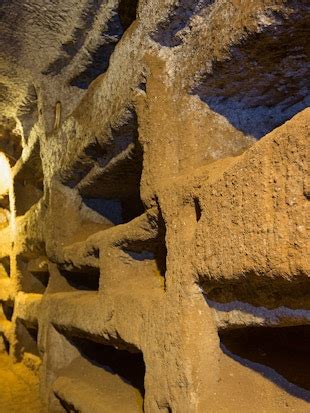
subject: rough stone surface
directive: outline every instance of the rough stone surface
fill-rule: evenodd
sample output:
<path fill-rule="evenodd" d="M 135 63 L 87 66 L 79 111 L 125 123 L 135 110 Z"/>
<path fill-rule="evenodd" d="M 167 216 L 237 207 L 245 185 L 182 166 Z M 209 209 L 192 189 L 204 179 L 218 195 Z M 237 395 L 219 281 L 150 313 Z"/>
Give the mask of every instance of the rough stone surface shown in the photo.
<path fill-rule="evenodd" d="M 34 399 L 29 404 L 29 411 L 38 412 L 35 390 L 38 379 L 43 410 L 48 412 L 115 413 L 236 413 L 305 413 L 310 407 L 310 295 L 308 142 L 310 133 L 309 82 L 309 48 L 310 6 L 307 0 L 161 0 L 55 1 L 2 1 L 0 38 L 0 173 L 0 349 L 12 357 L 6 360 L 4 382 L 9 383 L 9 366 L 33 377 Z M 0 412 L 21 411 L 14 399 L 0 403 Z M 16 392 L 22 397 L 24 390 L 16 383 Z"/>
<path fill-rule="evenodd" d="M 44 411 L 43 407 L 40 402 L 39 393 L 39 388 L 38 378 L 24 366 L 20 364 L 14 364 L 8 355 L 0 354 L 0 366 L 1 370 L 0 381 L 1 390 L 0 397 L 0 408 L 2 412 L 9 413 L 18 413 L 22 412 L 29 413 L 43 413 Z"/>

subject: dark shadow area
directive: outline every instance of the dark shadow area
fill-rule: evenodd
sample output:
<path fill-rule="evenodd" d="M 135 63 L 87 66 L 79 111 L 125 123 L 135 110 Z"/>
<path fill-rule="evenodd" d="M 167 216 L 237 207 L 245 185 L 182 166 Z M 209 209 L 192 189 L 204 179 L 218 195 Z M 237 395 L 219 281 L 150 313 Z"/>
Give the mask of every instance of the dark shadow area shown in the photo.
<path fill-rule="evenodd" d="M 166 264 L 167 262 L 167 257 L 166 236 L 166 225 L 161 212 L 160 208 L 159 207 L 158 224 L 158 230 L 157 247 L 155 250 L 155 258 L 157 265 L 158 268 L 160 272 L 161 276 L 165 277 L 167 268 Z"/>
<path fill-rule="evenodd" d="M 51 75 L 53 76 L 58 74 L 68 65 L 81 49 L 85 41 L 88 34 L 92 27 L 97 14 L 104 0 L 88 0 L 81 14 L 81 20 L 78 27 L 75 28 L 71 36 L 70 40 L 62 45 L 61 55 L 48 66 L 48 68 L 43 71 L 42 74 L 47 75 Z"/>
<path fill-rule="evenodd" d="M 62 180 L 63 184 L 72 188 L 73 188 L 86 176 L 96 163 L 101 164 L 106 162 L 107 154 L 107 148 L 96 140 L 95 140 L 89 144 L 78 157 L 71 167 L 70 170 L 66 172 Z"/>
<path fill-rule="evenodd" d="M 111 127 L 109 139 L 102 143 L 96 140 L 84 148 L 78 159 L 64 175 L 62 181 L 65 185 L 78 190 L 84 204 L 89 208 L 98 213 L 115 225 L 128 222 L 140 215 L 146 210 L 140 197 L 140 183 L 143 165 L 143 150 L 138 138 L 138 126 L 137 117 L 134 111 L 130 109 L 123 114 L 117 125 Z"/>
<path fill-rule="evenodd" d="M 124 32 L 125 32 L 135 20 L 137 16 L 137 14 L 138 0 L 120 0 L 118 10 L 119 15 L 120 19 Z"/>
<path fill-rule="evenodd" d="M 78 188 L 81 195 L 88 198 L 125 199 L 134 195 L 139 194 L 139 188 L 142 170 L 143 156 L 143 151 L 138 139 L 138 125 L 135 113 L 130 113 L 128 118 L 124 120 L 124 123 L 111 129 L 111 137 L 105 158 L 96 159 L 93 170 L 79 182 Z"/>
<path fill-rule="evenodd" d="M 267 327 L 252 327 L 229 331 L 224 331 L 219 334 L 223 352 L 245 366 L 258 372 L 294 396 L 310 402 L 310 365 L 309 361 L 310 353 L 310 326 L 296 326 L 294 327 L 271 328 Z"/>
<path fill-rule="evenodd" d="M 36 90 L 33 84 L 28 87 L 27 94 L 22 103 L 19 107 L 17 112 L 17 116 L 20 121 L 22 125 L 24 138 L 26 143 L 28 142 L 29 136 L 32 129 L 38 120 L 39 115 L 38 112 L 38 98 Z"/>
<path fill-rule="evenodd" d="M 49 278 L 49 274 L 48 271 L 37 271 L 35 272 L 31 272 L 32 276 L 37 279 L 41 286 L 40 291 L 36 291 L 36 292 L 41 293 L 43 293 L 47 287 L 48 285 Z"/>
<path fill-rule="evenodd" d="M 115 199 L 93 198 L 89 198 L 83 197 L 82 199 L 84 204 L 89 208 L 98 213 L 109 220 L 112 224 L 117 225 L 121 224 L 126 223 L 139 216 L 146 210 L 138 195 L 130 197 L 123 199 Z"/>
<path fill-rule="evenodd" d="M 70 86 L 75 86 L 81 89 L 87 89 L 92 81 L 107 70 L 109 66 L 110 58 L 114 50 L 122 35 L 133 22 L 136 18 L 136 12 L 138 0 L 121 0 L 115 13 L 107 23 L 107 24 L 101 35 L 101 43 L 92 51 L 90 51 L 90 60 L 86 67 L 80 74 L 70 81 Z M 79 39 L 79 43 L 85 40 L 78 32 L 75 37 Z M 66 49 L 68 49 L 68 45 L 66 45 Z M 72 47 L 69 48 L 71 51 Z"/>
<path fill-rule="evenodd" d="M 209 6 L 214 3 L 215 0 L 202 0 L 195 2 L 188 0 L 180 0 L 176 5 L 172 7 L 166 20 L 162 21 L 157 27 L 155 32 L 151 36 L 153 40 L 157 42 L 163 46 L 172 47 L 178 46 L 182 43 L 182 39 L 177 35 L 180 31 L 188 26 L 191 18 L 195 15 L 201 12 L 204 8 Z"/>
<path fill-rule="evenodd" d="M 26 269 L 25 269 L 23 273 L 22 280 L 22 291 L 29 293 L 33 293 L 42 294 L 44 293 L 48 285 L 49 279 L 49 272 L 47 271 L 30 271 Z"/>
<path fill-rule="evenodd" d="M 142 151 L 138 142 L 131 144 L 122 152 L 114 157 L 106 166 L 100 167 L 98 164 L 78 186 L 79 191 L 85 204 L 99 213 L 105 216 L 116 224 L 128 222 L 143 213 L 145 209 L 140 197 L 140 182 L 142 170 Z"/>
<path fill-rule="evenodd" d="M 44 181 L 42 163 L 40 155 L 40 145 L 38 141 L 32 150 L 29 158 L 25 162 L 15 177 L 14 184 L 16 214 L 18 216 L 23 215 L 42 198 L 44 189 L 43 179 Z"/>
<path fill-rule="evenodd" d="M 135 218 L 141 215 L 145 212 L 145 208 L 143 203 L 140 197 L 140 193 L 135 192 L 137 193 L 134 193 L 130 196 L 122 199 L 121 201 L 122 207 L 122 213 L 123 223 L 129 222 Z"/>
<path fill-rule="evenodd" d="M 74 268 L 66 269 L 66 267 L 58 264 L 58 268 L 60 276 L 64 278 L 68 284 L 76 290 L 98 291 L 99 287 L 100 272 L 99 268 L 90 267 Z"/>
<path fill-rule="evenodd" d="M 164 245 L 158 243 L 151 246 L 150 244 L 145 246 L 145 248 L 149 248 L 149 250 L 143 249 L 142 250 L 142 246 L 136 246 L 137 250 L 134 250 L 135 245 L 129 243 L 130 245 L 122 250 L 130 256 L 133 260 L 142 262 L 153 261 L 155 262 L 160 276 L 165 278 L 166 268 L 166 250 Z"/>
<path fill-rule="evenodd" d="M 127 350 L 119 350 L 114 347 L 93 341 L 92 340 L 80 337 L 74 337 L 67 337 L 71 343 L 77 348 L 82 356 L 87 358 L 92 363 L 102 368 L 112 374 L 116 374 L 120 377 L 127 383 L 138 389 L 142 396 L 144 396 L 144 386 L 145 366 L 142 353 L 137 350 L 134 353 Z"/>
<path fill-rule="evenodd" d="M 26 251 L 16 257 L 17 269 L 20 275 L 21 289 L 23 292 L 30 293 L 43 294 L 48 286 L 49 278 L 48 263 L 47 259 L 45 255 L 45 245 L 41 245 L 38 250 L 34 251 Z"/>
<path fill-rule="evenodd" d="M 10 206 L 10 202 L 9 195 L 3 195 L 5 196 L 0 196 L 0 226 L 1 230 L 8 227 L 10 225 L 11 217 Z M 0 276 L 1 278 L 1 274 Z"/>
<path fill-rule="evenodd" d="M 89 198 L 82 198 L 85 205 L 89 208 L 95 211 L 106 218 L 110 221 L 115 225 L 122 224 L 124 221 L 122 215 L 122 205 L 119 199 L 111 199 Z"/>
<path fill-rule="evenodd" d="M 0 127 L 0 151 L 5 153 L 12 167 L 20 157 L 22 152 L 21 136 L 17 132 L 15 129 L 16 127 L 16 121 L 12 118 L 3 118 Z"/>
<path fill-rule="evenodd" d="M 90 61 L 85 68 L 80 74 L 70 81 L 70 85 L 77 87 L 81 89 L 87 89 L 92 81 L 107 70 L 109 65 L 110 58 L 117 44 L 120 39 L 123 32 L 122 26 L 120 20 L 119 15 L 115 14 L 109 21 L 105 30 L 102 34 L 102 43 L 94 51 L 90 52 Z"/>
<path fill-rule="evenodd" d="M 77 396 L 80 384 L 84 392 L 83 411 L 91 410 L 93 397 L 100 399 L 105 411 L 142 411 L 143 399 L 145 392 L 144 386 L 145 366 L 142 352 L 133 344 L 124 341 L 115 330 L 111 337 L 98 335 L 94 335 L 75 328 L 70 329 L 60 326 L 54 327 L 59 334 L 59 337 L 62 341 L 65 349 L 69 353 L 69 357 L 62 355 L 64 365 L 59 371 L 53 386 L 54 393 L 61 405 L 70 411 L 81 408 L 81 400 Z M 59 391 L 65 381 L 68 385 L 64 392 Z"/>
<path fill-rule="evenodd" d="M 0 259 L 0 264 L 3 268 L 5 273 L 5 277 L 10 277 L 10 256 L 7 256 Z"/>
<path fill-rule="evenodd" d="M 223 61 L 214 61 L 211 71 L 203 76 L 198 84 L 192 89 L 191 93 L 196 95 L 214 111 L 222 115 L 237 129 L 250 136 L 259 139 L 291 118 L 310 104 L 310 45 L 309 41 L 310 33 L 310 5 L 305 2 L 298 1 L 291 5 L 293 11 L 287 18 L 276 14 L 273 16 L 276 22 L 262 29 L 259 33 L 251 34 L 245 39 L 230 49 L 228 58 Z"/>
<path fill-rule="evenodd" d="M 166 227 L 161 213 L 159 209 L 159 212 L 156 223 L 153 224 L 157 226 L 157 233 L 156 237 L 148 239 L 142 240 L 127 240 L 123 243 L 122 248 L 124 252 L 130 256 L 133 260 L 138 261 L 142 263 L 146 261 L 153 261 L 156 265 L 158 272 L 161 277 L 165 278 L 166 270 L 167 251 L 165 239 L 166 233 Z"/>
<path fill-rule="evenodd" d="M 124 250 L 128 253 L 128 255 L 135 260 L 141 261 L 148 260 L 152 260 L 156 257 L 154 257 L 154 253 L 150 251 L 143 250 L 139 252 L 132 251 L 128 250 Z"/>
<path fill-rule="evenodd" d="M 116 333 L 110 339 L 95 335 L 91 335 L 78 329 L 73 328 L 69 331 L 61 327 L 55 326 L 56 330 L 65 337 L 68 342 L 77 349 L 81 356 L 89 361 L 94 365 L 100 367 L 109 373 L 118 375 L 122 380 L 137 388 L 143 397 L 145 392 L 144 387 L 145 365 L 142 352 L 133 344 L 126 342 Z"/>
<path fill-rule="evenodd" d="M 60 404 L 64 409 L 65 412 L 70 413 L 80 413 L 80 411 L 74 408 L 73 404 L 69 403 L 66 401 L 57 396 L 56 396 L 58 399 Z"/>
<path fill-rule="evenodd" d="M 194 199 L 194 205 L 196 217 L 196 222 L 198 223 L 200 219 L 202 214 L 202 210 L 199 199 L 196 196 Z"/>
<path fill-rule="evenodd" d="M 30 353 L 34 355 L 39 356 L 38 345 L 37 347 L 38 330 L 38 326 L 30 323 L 24 320 L 18 319 L 16 321 L 16 331 L 17 343 L 16 347 L 17 357 L 20 360 L 25 352 Z"/>
<path fill-rule="evenodd" d="M 233 282 L 230 280 L 209 280 L 200 274 L 198 283 L 207 299 L 219 304 L 228 304 L 234 302 L 242 302 L 257 307 L 264 307 L 268 309 L 272 309 L 282 307 L 299 310 L 299 309 L 310 310 L 310 284 L 307 274 L 296 274 L 292 280 L 285 279 L 279 276 L 272 278 L 249 271 Z"/>
<path fill-rule="evenodd" d="M 9 213 L 10 206 L 9 195 L 3 195 L 2 197 L 1 195 L 0 202 L 0 208 L 2 208 L 8 211 Z"/>
<path fill-rule="evenodd" d="M 308 318 L 310 319 L 310 310 L 298 309 L 292 309 L 282 306 L 272 309 L 268 309 L 263 306 L 254 306 L 246 302 L 234 301 L 225 303 L 221 303 L 207 299 L 205 295 L 205 299 L 209 307 L 218 311 L 222 312 L 239 311 L 245 314 L 250 314 L 254 316 L 259 317 L 266 320 L 274 320 L 285 317 L 290 318 L 297 320 Z"/>
<path fill-rule="evenodd" d="M 0 333 L 0 339 L 2 340 L 4 347 L 5 350 L 8 355 L 10 352 L 10 344 L 9 342 L 3 333 Z"/>
<path fill-rule="evenodd" d="M 5 317 L 8 321 L 12 321 L 12 318 L 14 310 L 14 302 L 12 301 L 6 301 L 1 303 L 2 307 L 3 313 Z"/>

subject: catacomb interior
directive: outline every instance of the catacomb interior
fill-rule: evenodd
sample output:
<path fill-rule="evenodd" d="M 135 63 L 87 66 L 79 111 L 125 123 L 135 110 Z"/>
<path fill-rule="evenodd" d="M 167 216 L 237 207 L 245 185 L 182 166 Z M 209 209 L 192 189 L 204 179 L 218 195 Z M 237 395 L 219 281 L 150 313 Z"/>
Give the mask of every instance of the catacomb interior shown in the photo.
<path fill-rule="evenodd" d="M 4 0 L 0 6 L 0 413 L 143 413 L 304 413 L 310 410 L 310 298 L 308 141 L 310 133 L 310 4 L 308 0 L 89 0 L 76 1 Z"/>

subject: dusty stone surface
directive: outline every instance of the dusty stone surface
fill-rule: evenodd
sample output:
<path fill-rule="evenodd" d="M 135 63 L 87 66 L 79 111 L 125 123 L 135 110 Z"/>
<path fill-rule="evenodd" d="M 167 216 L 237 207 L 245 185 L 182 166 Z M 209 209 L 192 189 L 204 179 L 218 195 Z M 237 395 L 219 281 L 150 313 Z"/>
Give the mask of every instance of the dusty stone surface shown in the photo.
<path fill-rule="evenodd" d="M 1 368 L 0 383 L 1 388 L 0 397 L 0 407 L 2 412 L 7 413 L 20 413 L 21 411 L 29 413 L 42 413 L 45 411 L 40 401 L 39 392 L 39 386 L 38 377 L 34 375 L 31 371 L 21 364 L 14 364 L 8 355 L 0 354 L 0 370 Z"/>
<path fill-rule="evenodd" d="M 43 408 L 50 412 L 164 413 L 307 412 L 310 400 L 309 364 L 310 328 L 308 143 L 310 134 L 309 83 L 309 36 L 310 6 L 307 0 L 205 0 L 97 1 L 65 2 L 6 1 L 1 5 L 0 112 L 0 160 L 11 168 L 0 175 L 0 337 L 3 356 L 6 383 L 19 368 L 36 389 L 38 376 Z M 22 399 L 25 390 L 16 378 L 15 391 Z M 29 408 L 35 407 L 35 390 L 29 398 Z M 17 400 L 11 398 L 9 406 L 19 407 Z"/>

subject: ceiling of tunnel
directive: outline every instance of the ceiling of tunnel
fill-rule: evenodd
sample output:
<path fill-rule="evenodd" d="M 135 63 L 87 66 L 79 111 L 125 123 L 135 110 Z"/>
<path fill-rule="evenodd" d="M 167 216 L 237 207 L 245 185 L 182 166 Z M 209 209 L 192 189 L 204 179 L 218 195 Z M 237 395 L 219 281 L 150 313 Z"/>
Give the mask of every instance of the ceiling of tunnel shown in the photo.
<path fill-rule="evenodd" d="M 61 100 L 69 113 L 83 95 L 91 80 L 106 69 L 104 62 L 97 66 L 93 64 L 91 70 L 86 70 L 98 49 L 106 48 L 106 52 L 111 54 L 122 33 L 135 17 L 130 15 L 127 0 L 82 0 L 78 1 L 72 0 L 24 0 L 2 0 L 0 6 L 0 124 L 12 123 L 12 118 L 28 117 L 27 122 L 33 122 L 34 111 L 42 111 L 40 100 L 41 95 L 46 107 L 54 108 L 57 101 Z"/>
<path fill-rule="evenodd" d="M 143 1 L 133 0 L 1 0 L 0 5 L 0 149 L 5 150 L 11 161 L 18 158 L 19 147 L 27 141 L 29 132 L 39 119 L 43 119 L 46 134 L 53 129 L 58 102 L 60 102 L 61 121 L 71 113 L 84 94 L 92 80 L 107 70 L 110 58 L 116 45 L 125 31 L 143 10 Z M 199 76 L 204 77 L 190 90 L 215 111 L 224 116 L 235 128 L 252 137 L 259 138 L 275 126 L 308 105 L 308 88 L 307 84 L 309 47 L 306 36 L 309 19 L 309 5 L 306 0 L 290 1 L 290 20 L 286 16 L 289 11 L 283 12 L 282 21 L 275 13 L 274 24 L 268 23 L 270 30 L 257 28 L 260 34 L 257 38 L 244 33 L 242 37 L 247 38 L 247 46 L 239 45 L 229 49 L 227 60 L 219 59 L 206 74 L 201 67 L 207 67 L 203 44 L 199 45 L 201 52 L 194 54 L 185 76 L 183 60 L 190 56 L 192 48 L 191 38 L 199 37 L 206 26 L 209 5 L 217 2 L 206 0 L 200 0 L 191 12 L 187 10 L 190 0 L 168 0 L 162 2 L 180 4 L 163 18 L 166 23 L 157 27 L 157 37 L 152 35 L 154 49 L 160 44 L 167 48 L 172 48 L 181 42 L 185 44 L 173 53 L 163 51 L 172 58 L 171 71 L 182 71 L 181 81 L 187 82 L 186 78 L 193 80 L 199 67 Z M 183 29 L 192 15 L 199 14 L 203 5 L 206 10 L 200 20 L 191 26 L 191 36 L 187 36 Z M 149 18 L 150 8 L 141 20 L 147 27 L 146 34 L 153 31 L 160 16 L 150 18 L 151 23 L 144 22 Z M 289 102 L 289 115 L 283 114 L 283 107 L 287 102 L 287 94 L 293 102 Z M 266 105 L 271 98 L 280 100 L 281 104 Z M 267 118 L 274 119 L 266 127 L 260 126 Z M 238 67 L 246 68 L 240 82 Z M 265 55 L 264 48 L 271 48 L 276 52 Z M 251 102 L 243 96 L 249 93 L 253 98 Z M 261 105 L 255 99 L 263 94 Z M 225 2 L 219 1 L 219 7 L 227 7 Z M 273 2 L 286 5 L 286 0 Z M 266 110 L 255 109 L 264 105 Z M 242 87 L 238 84 L 247 78 Z M 167 32 L 173 35 L 169 41 Z M 225 82 L 228 77 L 234 82 Z M 276 86 L 272 76 L 278 80 Z M 274 68 L 270 75 L 270 65 Z M 302 52 L 297 48 L 302 45 Z M 176 32 L 179 37 L 174 39 Z"/>
<path fill-rule="evenodd" d="M 0 31 L 1 41 L 0 45 L 1 95 L 1 112 L 8 115 L 15 114 L 16 110 L 26 97 L 29 85 L 34 84 L 39 80 L 45 67 L 59 55 L 61 44 L 66 36 L 72 32 L 77 23 L 84 1 L 78 3 L 67 1 L 62 2 L 56 1 L 47 2 L 43 0 L 29 0 L 22 2 L 15 0 L 3 0 L 1 4 L 1 22 Z"/>

